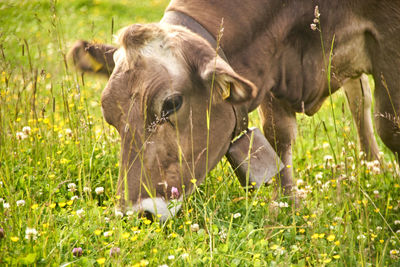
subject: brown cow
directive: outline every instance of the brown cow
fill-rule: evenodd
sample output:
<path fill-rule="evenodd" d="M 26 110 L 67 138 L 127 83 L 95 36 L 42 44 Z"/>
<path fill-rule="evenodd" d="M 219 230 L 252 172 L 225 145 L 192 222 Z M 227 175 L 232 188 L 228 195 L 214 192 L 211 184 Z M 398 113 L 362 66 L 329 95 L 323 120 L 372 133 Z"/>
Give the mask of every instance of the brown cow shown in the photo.
<path fill-rule="evenodd" d="M 372 74 L 375 80 L 375 121 L 377 131 L 383 142 L 396 154 L 400 154 L 400 0 L 345 0 L 321 1 L 299 0 L 203 0 L 172 0 L 161 22 L 147 25 L 132 25 L 122 30 L 119 37 L 119 48 L 79 41 L 71 51 L 76 65 L 85 71 L 96 71 L 111 76 L 102 96 L 102 106 L 105 119 L 119 131 L 122 139 L 122 159 L 119 189 L 123 199 L 133 204 L 133 208 L 161 214 L 164 220 L 179 207 L 168 208 L 171 198 L 178 198 L 191 191 L 193 178 L 199 183 L 226 153 L 238 123 L 235 107 L 249 112 L 259 107 L 266 138 L 275 146 L 285 165 L 292 165 L 291 147 L 296 135 L 296 112 L 315 114 L 329 94 L 327 67 L 332 43 L 332 66 L 329 78 L 332 93 L 344 86 L 359 133 L 361 148 L 373 158 L 377 158 L 378 148 L 374 137 L 370 112 L 371 94 L 365 74 Z M 281 183 L 287 193 L 292 186 L 292 170 L 286 167 L 280 174 Z M 223 36 L 220 43 L 222 50 L 216 56 L 216 47 L 221 31 L 220 26 L 223 19 Z"/>

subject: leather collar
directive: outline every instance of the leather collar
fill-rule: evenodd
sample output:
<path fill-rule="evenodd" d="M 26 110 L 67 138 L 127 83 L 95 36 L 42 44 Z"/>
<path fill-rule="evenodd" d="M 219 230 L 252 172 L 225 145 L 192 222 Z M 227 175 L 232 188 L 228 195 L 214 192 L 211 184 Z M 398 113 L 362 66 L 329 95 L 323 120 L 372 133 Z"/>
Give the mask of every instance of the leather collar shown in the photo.
<path fill-rule="evenodd" d="M 211 46 L 216 49 L 219 56 L 228 63 L 229 62 L 222 48 L 218 46 L 218 43 L 214 36 L 198 22 L 190 16 L 178 11 L 167 11 L 162 18 L 161 23 L 167 23 L 167 24 L 183 26 L 207 40 Z M 232 103 L 232 107 L 236 118 L 236 123 L 235 128 L 233 132 L 232 140 L 240 135 L 243 131 L 247 130 L 248 126 L 248 111 L 245 105 L 233 105 Z"/>

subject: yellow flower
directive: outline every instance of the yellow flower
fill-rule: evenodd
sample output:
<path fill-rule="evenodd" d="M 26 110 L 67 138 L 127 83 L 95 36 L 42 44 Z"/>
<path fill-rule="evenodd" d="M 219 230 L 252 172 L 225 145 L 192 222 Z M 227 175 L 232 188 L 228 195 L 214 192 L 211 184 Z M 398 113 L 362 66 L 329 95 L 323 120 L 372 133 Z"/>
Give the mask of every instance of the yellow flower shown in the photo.
<path fill-rule="evenodd" d="M 143 223 L 147 225 L 151 224 L 151 220 L 147 219 L 146 219 L 142 222 L 145 222 Z"/>
<path fill-rule="evenodd" d="M 305 229 L 299 229 L 299 233 L 304 233 L 305 231 Z"/>
<path fill-rule="evenodd" d="M 16 242 L 20 239 L 19 238 L 14 236 L 10 238 L 12 240 L 10 241 Z"/>
<path fill-rule="evenodd" d="M 378 209 L 377 207 L 374 211 L 377 213 L 380 211 L 379 207 Z"/>
<path fill-rule="evenodd" d="M 67 203 L 68 206 L 71 206 L 73 204 L 73 200 L 69 200 Z"/>
<path fill-rule="evenodd" d="M 61 208 L 65 207 L 66 203 L 64 202 L 60 202 L 58 204 L 60 208 L 61 206 Z"/>
<path fill-rule="evenodd" d="M 191 183 L 196 184 L 197 180 L 195 179 L 191 179 L 191 181 L 190 179 Z"/>
<path fill-rule="evenodd" d="M 129 238 L 130 234 L 126 232 L 122 234 L 122 238 L 125 239 Z"/>
<path fill-rule="evenodd" d="M 325 237 L 325 235 L 326 234 L 322 233 L 318 235 L 319 239 L 320 237 L 321 239 Z"/>
<path fill-rule="evenodd" d="M 320 234 L 316 233 L 312 235 L 311 238 L 314 239 L 318 239 L 319 235 Z"/>
<path fill-rule="evenodd" d="M 102 258 L 100 258 L 96 260 L 98 264 L 102 265 L 103 264 L 104 264 L 106 260 L 103 256 Z"/>
<path fill-rule="evenodd" d="M 98 236 L 101 234 L 101 230 L 98 229 L 94 231 L 94 234 Z"/>
<path fill-rule="evenodd" d="M 56 203 L 52 203 L 48 206 L 53 209 L 54 208 L 56 207 Z"/>
<path fill-rule="evenodd" d="M 136 241 L 138 238 L 138 236 L 136 235 L 132 237 L 131 240 L 132 241 Z"/>
<path fill-rule="evenodd" d="M 333 258 L 335 259 L 339 259 L 340 257 L 340 255 L 334 255 Z"/>
<path fill-rule="evenodd" d="M 333 259 L 328 259 L 330 258 L 326 259 L 322 262 L 326 263 L 330 263 L 332 260 Z"/>
<path fill-rule="evenodd" d="M 331 242 L 335 240 L 335 235 L 332 234 L 328 236 L 327 239 L 327 240 Z"/>
<path fill-rule="evenodd" d="M 340 241 L 338 241 L 340 240 L 336 241 L 333 243 L 337 246 L 341 245 L 340 244 Z"/>
<path fill-rule="evenodd" d="M 38 204 L 33 204 L 31 207 L 32 210 L 34 210 L 38 208 Z"/>
<path fill-rule="evenodd" d="M 172 233 L 170 236 L 173 238 L 177 237 L 178 235 L 176 233 Z"/>
<path fill-rule="evenodd" d="M 381 239 L 381 240 L 378 241 L 382 244 L 383 242 L 384 244 L 384 240 Z"/>

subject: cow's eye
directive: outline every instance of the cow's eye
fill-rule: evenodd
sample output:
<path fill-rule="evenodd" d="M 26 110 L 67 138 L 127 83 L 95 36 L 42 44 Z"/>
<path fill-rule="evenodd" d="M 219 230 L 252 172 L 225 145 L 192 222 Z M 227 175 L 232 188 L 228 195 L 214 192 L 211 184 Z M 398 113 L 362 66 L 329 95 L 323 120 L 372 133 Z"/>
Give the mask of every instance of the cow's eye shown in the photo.
<path fill-rule="evenodd" d="M 172 114 L 180 109 L 182 105 L 183 99 L 181 95 L 175 95 L 168 97 L 164 102 L 162 108 L 161 115 L 164 119 L 165 118 Z"/>

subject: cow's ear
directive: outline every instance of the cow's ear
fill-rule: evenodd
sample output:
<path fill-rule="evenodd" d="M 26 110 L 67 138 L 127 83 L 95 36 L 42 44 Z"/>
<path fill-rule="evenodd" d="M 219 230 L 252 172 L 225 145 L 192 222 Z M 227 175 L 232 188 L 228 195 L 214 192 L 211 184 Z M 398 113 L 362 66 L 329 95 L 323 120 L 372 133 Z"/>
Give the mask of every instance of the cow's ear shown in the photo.
<path fill-rule="evenodd" d="M 242 103 L 254 98 L 257 96 L 258 90 L 256 86 L 251 82 L 238 74 L 223 60 L 219 56 L 209 61 L 201 70 L 201 78 L 205 81 L 210 84 L 214 84 L 214 88 L 216 89 L 216 92 L 220 94 L 223 99 L 229 101 L 233 103 Z"/>
<path fill-rule="evenodd" d="M 68 54 L 68 58 L 72 61 L 75 66 L 82 71 L 87 72 L 103 74 L 103 75 L 110 76 L 114 68 L 115 64 L 113 58 L 114 52 L 118 49 L 115 47 L 110 45 L 100 44 L 96 44 L 90 43 L 86 41 L 77 41 L 70 50 Z"/>

